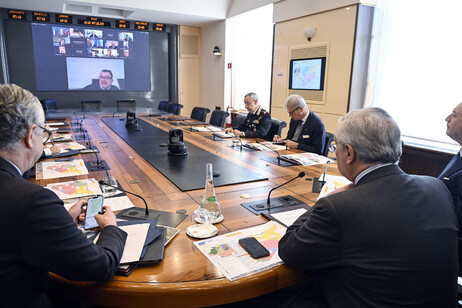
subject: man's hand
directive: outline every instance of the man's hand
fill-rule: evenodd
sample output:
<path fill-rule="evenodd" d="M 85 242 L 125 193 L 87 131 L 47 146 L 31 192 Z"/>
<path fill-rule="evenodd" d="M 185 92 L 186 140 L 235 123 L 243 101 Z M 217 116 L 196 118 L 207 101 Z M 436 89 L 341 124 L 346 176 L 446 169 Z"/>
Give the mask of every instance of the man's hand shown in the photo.
<path fill-rule="evenodd" d="M 280 136 L 276 135 L 274 135 L 273 140 L 273 142 L 282 142 L 283 141 Z"/>
<path fill-rule="evenodd" d="M 68 212 L 72 217 L 74 221 L 77 225 L 84 221 L 85 217 L 85 213 L 84 208 L 87 204 L 87 201 L 85 200 L 81 200 L 75 204 L 70 208 Z"/>
<path fill-rule="evenodd" d="M 298 144 L 300 144 L 291 140 L 286 140 L 285 142 L 286 146 L 290 148 L 291 149 L 296 149 L 298 148 Z"/>
<path fill-rule="evenodd" d="M 52 156 L 54 156 L 60 153 L 60 150 L 58 146 L 57 145 L 53 145 L 50 149 L 52 154 Z"/>
<path fill-rule="evenodd" d="M 98 224 L 101 228 L 102 229 L 109 225 L 112 225 L 117 226 L 116 219 L 116 217 L 112 210 L 110 206 L 103 206 L 104 211 L 105 210 L 104 214 L 98 214 L 94 216 L 94 217 Z"/>

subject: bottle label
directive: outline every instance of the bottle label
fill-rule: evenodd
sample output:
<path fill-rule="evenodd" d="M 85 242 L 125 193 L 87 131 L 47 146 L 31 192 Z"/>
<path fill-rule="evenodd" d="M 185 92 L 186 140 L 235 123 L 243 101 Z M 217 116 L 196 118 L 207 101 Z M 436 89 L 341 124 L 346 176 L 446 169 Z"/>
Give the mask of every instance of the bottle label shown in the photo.
<path fill-rule="evenodd" d="M 212 196 L 210 197 L 209 197 L 205 200 L 212 202 L 216 202 L 217 200 L 216 196 Z"/>

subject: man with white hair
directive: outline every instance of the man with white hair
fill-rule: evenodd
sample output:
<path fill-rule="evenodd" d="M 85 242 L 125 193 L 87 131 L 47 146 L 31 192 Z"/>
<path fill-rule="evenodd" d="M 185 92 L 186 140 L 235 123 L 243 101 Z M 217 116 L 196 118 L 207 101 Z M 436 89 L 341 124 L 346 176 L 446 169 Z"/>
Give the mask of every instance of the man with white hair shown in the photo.
<path fill-rule="evenodd" d="M 308 109 L 306 102 L 300 95 L 290 95 L 283 104 L 291 119 L 287 136 L 288 137 L 284 140 L 276 134 L 273 139 L 274 142 L 284 142 L 286 146 L 312 153 L 322 154 L 325 146 L 325 134 L 325 128 L 323 122 L 318 116 Z"/>
<path fill-rule="evenodd" d="M 336 193 L 320 199 L 288 229 L 279 243 L 279 256 L 287 265 L 318 273 L 314 279 L 299 289 L 287 304 L 289 307 L 457 307 L 457 239 L 458 225 L 450 194 L 442 182 L 432 177 L 405 174 L 396 164 L 401 154 L 400 130 L 394 120 L 381 108 L 366 108 L 348 113 L 340 119 L 335 132 L 335 152 L 340 173 L 353 183 Z"/>
<path fill-rule="evenodd" d="M 84 209 L 86 202 L 80 201 L 66 211 L 62 201 L 52 191 L 23 179 L 22 174 L 33 166 L 42 153 L 44 136 L 50 136 L 45 127 L 44 113 L 39 100 L 28 91 L 17 86 L 4 84 L 0 86 L 0 192 L 1 196 L 0 203 L 0 305 L 8 307 L 48 307 L 52 305 L 46 295 L 46 289 L 49 271 L 71 280 L 102 282 L 110 280 L 117 271 L 124 247 L 127 234 L 117 227 L 115 216 L 110 207 L 105 207 L 105 213 L 96 215 L 95 218 L 102 230 L 96 245 L 86 237 L 76 226 L 85 218 Z"/>

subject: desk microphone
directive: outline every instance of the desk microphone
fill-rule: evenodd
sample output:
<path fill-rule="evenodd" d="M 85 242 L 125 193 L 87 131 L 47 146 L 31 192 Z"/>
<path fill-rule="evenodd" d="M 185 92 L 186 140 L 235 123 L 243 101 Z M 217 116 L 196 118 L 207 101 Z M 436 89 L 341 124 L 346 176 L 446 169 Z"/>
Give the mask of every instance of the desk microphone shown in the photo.
<path fill-rule="evenodd" d="M 326 181 L 325 180 L 326 173 L 329 165 L 331 163 L 329 159 L 326 163 L 326 167 L 322 175 L 322 180 L 319 179 L 321 178 L 314 177 L 313 179 L 312 192 L 317 193 L 319 193 L 321 190 Z"/>
<path fill-rule="evenodd" d="M 237 137 L 233 138 L 233 143 L 235 139 L 236 140 L 239 141 L 240 145 L 240 152 L 242 152 L 243 148 L 243 144 L 241 138 L 240 138 L 236 136 Z"/>
<path fill-rule="evenodd" d="M 149 216 L 149 211 L 147 203 L 145 199 L 139 195 L 135 194 L 118 187 L 111 185 L 107 183 L 102 180 L 100 180 L 99 183 L 101 185 L 109 186 L 121 191 L 135 196 L 139 198 L 144 201 L 145 207 L 145 216 Z M 139 215 L 135 215 L 129 216 L 129 213 L 128 213 L 124 215 L 133 218 L 142 219 L 146 219 L 146 217 L 140 217 Z M 138 214 L 138 212 L 135 213 Z"/>
<path fill-rule="evenodd" d="M 278 165 L 280 165 L 280 153 L 277 151 L 268 146 L 257 140 L 256 143 L 257 143 L 269 149 L 274 152 L 276 152 L 278 156 L 277 157 Z"/>
<path fill-rule="evenodd" d="M 270 190 L 269 194 L 268 195 L 267 202 L 268 210 L 270 210 L 270 196 L 272 192 L 273 191 L 285 185 L 298 178 L 304 177 L 305 176 L 305 172 L 302 171 L 294 178 L 274 188 Z"/>
<path fill-rule="evenodd" d="M 84 136 L 85 138 L 85 134 L 88 141 L 87 144 L 88 148 L 94 153 L 96 158 L 96 162 L 89 162 L 90 166 L 91 167 L 95 166 L 96 164 L 97 171 L 102 170 L 104 170 L 105 171 L 108 178 L 109 178 L 109 175 L 106 166 L 104 165 L 104 161 L 101 161 L 96 151 L 93 149 L 90 136 L 88 134 L 87 130 L 83 129 Z M 91 170 L 89 171 L 95 171 L 93 168 L 90 168 Z"/>
<path fill-rule="evenodd" d="M 73 112 L 75 117 L 76 117 L 76 121 L 75 124 L 78 125 L 79 125 L 79 119 L 76 113 L 77 112 Z"/>

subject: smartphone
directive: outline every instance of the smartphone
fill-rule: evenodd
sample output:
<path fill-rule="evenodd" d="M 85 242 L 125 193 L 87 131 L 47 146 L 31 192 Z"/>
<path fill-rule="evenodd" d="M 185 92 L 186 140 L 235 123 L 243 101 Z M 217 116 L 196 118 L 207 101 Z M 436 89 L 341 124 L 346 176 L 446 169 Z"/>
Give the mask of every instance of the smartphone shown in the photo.
<path fill-rule="evenodd" d="M 270 253 L 256 238 L 252 237 L 247 237 L 249 238 L 243 238 L 238 241 L 241 246 L 249 253 L 251 257 L 255 259 L 268 256 L 270 255 Z"/>
<path fill-rule="evenodd" d="M 101 211 L 102 211 L 104 198 L 102 195 L 96 197 L 88 199 L 88 203 L 87 203 L 85 220 L 84 225 L 84 229 L 90 229 L 95 228 L 99 226 L 97 222 L 94 217 L 97 214 Z"/>

